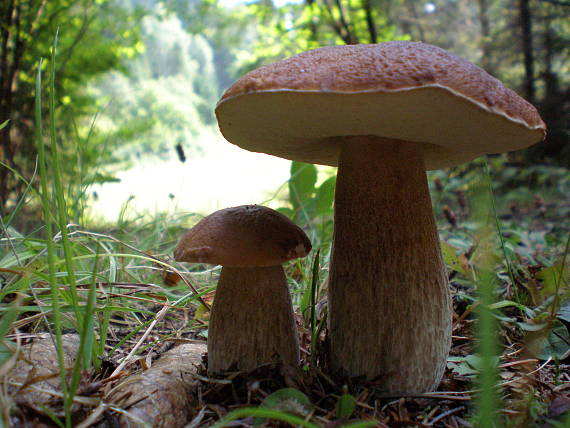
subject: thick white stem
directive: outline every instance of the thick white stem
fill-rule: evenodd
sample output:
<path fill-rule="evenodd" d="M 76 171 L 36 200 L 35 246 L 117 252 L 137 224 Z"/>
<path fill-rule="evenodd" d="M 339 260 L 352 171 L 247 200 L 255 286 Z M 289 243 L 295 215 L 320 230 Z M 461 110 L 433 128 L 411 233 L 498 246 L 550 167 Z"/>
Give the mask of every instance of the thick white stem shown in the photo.
<path fill-rule="evenodd" d="M 381 388 L 388 393 L 401 394 L 434 390 L 441 380 L 450 346 L 452 313 L 448 283 L 432 209 L 423 160 L 421 145 L 369 136 L 343 138 L 337 180 L 335 207 L 335 226 L 329 285 L 329 310 L 331 353 L 331 364 L 334 370 L 349 376 L 364 376 L 369 379 L 377 379 Z"/>
<path fill-rule="evenodd" d="M 208 339 L 208 373 L 219 373 L 230 369 L 251 370 L 263 364 L 278 361 L 296 365 L 299 361 L 299 350 L 297 332 L 292 306 L 285 275 L 282 266 L 244 268 L 223 267 L 217 287 L 209 324 Z"/>

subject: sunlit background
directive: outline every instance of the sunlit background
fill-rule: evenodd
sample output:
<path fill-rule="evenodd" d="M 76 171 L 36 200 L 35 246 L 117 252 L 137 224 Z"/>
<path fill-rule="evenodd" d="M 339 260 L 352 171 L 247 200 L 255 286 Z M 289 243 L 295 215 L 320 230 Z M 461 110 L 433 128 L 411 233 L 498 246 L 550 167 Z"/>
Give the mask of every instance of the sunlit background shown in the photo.
<path fill-rule="evenodd" d="M 237 79 L 254 68 L 322 45 L 406 40 L 430 42 L 463 57 L 484 68 L 539 107 L 549 127 L 547 148 L 538 148 L 525 159 L 568 159 L 565 92 L 570 74 L 566 41 L 568 8 L 549 1 L 482 0 L 477 2 L 465 0 L 412 1 L 402 0 L 314 0 L 76 0 L 65 21 L 51 20 L 26 48 L 15 92 L 7 157 L 1 159 L 25 177 L 33 176 L 35 149 L 33 145 L 33 73 L 41 56 L 48 57 L 54 33 L 59 28 L 58 66 L 56 80 L 57 128 L 68 170 L 67 182 L 83 185 L 75 194 L 81 201 L 82 218 L 112 222 L 120 215 L 153 217 L 157 212 L 196 212 L 204 214 L 223 207 L 258 202 L 273 206 L 290 206 L 287 187 L 291 163 L 285 160 L 242 150 L 225 141 L 218 130 L 213 108 L 225 90 Z M 25 185 L 5 170 L 0 185 L 1 207 L 12 208 Z M 46 5 L 45 16 L 57 15 L 57 1 Z M 530 30 L 534 38 L 521 37 Z"/>
<path fill-rule="evenodd" d="M 195 121 L 196 112 L 192 97 L 184 97 L 184 85 L 192 85 L 201 80 L 207 85 L 217 86 L 212 80 L 212 65 L 195 60 L 196 53 L 203 58 L 212 54 L 201 37 L 188 34 L 181 19 L 163 8 L 159 2 L 140 2 L 154 13 L 142 19 L 142 59 L 138 57 L 125 65 L 132 70 L 139 69 L 134 74 L 140 74 L 141 64 L 151 64 L 157 77 L 154 89 L 138 87 L 138 95 L 144 98 L 152 89 L 161 94 L 161 105 L 173 103 L 165 108 L 180 114 L 178 123 L 168 122 L 172 119 L 165 115 L 160 118 L 166 120 L 159 124 L 167 134 L 176 134 L 179 138 L 159 145 L 164 152 L 158 159 L 144 156 L 129 169 L 115 171 L 115 177 L 121 181 L 94 186 L 90 214 L 111 222 L 123 211 L 130 216 L 178 211 L 205 213 L 229 206 L 253 203 L 263 203 L 271 206 L 279 203 L 276 197 L 282 196 L 289 176 L 290 162 L 267 155 L 250 153 L 233 146 L 225 141 L 212 122 L 196 132 L 191 123 Z M 105 97 L 110 104 L 105 107 L 117 113 L 124 108 L 130 109 L 141 102 L 135 97 L 127 107 L 123 102 L 120 87 L 117 82 L 126 79 L 112 72 L 102 78 L 94 91 L 110 86 L 117 91 Z M 230 10 L 242 9 L 255 2 L 236 0 L 222 0 L 219 5 Z M 214 110 L 216 90 L 212 88 L 203 108 Z M 277 8 L 301 4 L 299 0 L 277 0 L 272 3 Z M 104 113 L 97 123 L 100 128 L 113 127 Z M 435 3 L 427 2 L 422 5 L 424 14 L 435 12 Z M 187 154 L 183 163 L 174 149 L 177 143 Z M 217 90 L 224 90 L 231 80 L 218 81 Z M 179 87 L 172 87 L 173 80 L 181 82 Z M 138 2 L 127 1 L 123 4 L 128 7 Z M 162 51 L 153 65 L 158 50 Z M 112 104 L 119 104 L 120 108 L 113 108 Z M 163 138 L 155 132 L 154 138 Z"/>
<path fill-rule="evenodd" d="M 271 156 L 248 152 L 230 144 L 214 131 L 199 136 L 200 143 L 203 147 L 203 152 L 192 156 L 183 163 L 177 158 L 172 156 L 164 160 L 145 160 L 128 170 L 117 173 L 120 182 L 94 186 L 93 190 L 98 196 L 92 204 L 93 214 L 109 221 L 116 219 L 124 206 L 128 201 L 128 214 L 135 215 L 147 213 L 151 215 L 162 212 L 184 211 L 188 212 L 207 213 L 226 207 L 253 203 L 269 205 L 275 205 L 275 199 L 285 187 L 289 174 L 290 162 Z"/>

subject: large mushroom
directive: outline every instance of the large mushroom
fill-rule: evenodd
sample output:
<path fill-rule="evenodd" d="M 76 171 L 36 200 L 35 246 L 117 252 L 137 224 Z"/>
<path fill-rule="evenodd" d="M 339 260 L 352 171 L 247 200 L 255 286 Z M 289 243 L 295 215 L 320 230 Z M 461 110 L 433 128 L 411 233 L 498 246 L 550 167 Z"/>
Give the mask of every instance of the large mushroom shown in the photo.
<path fill-rule="evenodd" d="M 222 265 L 210 318 L 208 336 L 208 373 L 221 373 L 230 369 L 251 370 L 265 363 L 280 362 L 296 365 L 299 360 L 298 337 L 287 282 L 282 265 L 286 261 L 306 256 L 311 249 L 311 244 L 305 233 L 285 216 L 267 207 L 255 205 L 246 205 L 220 210 L 202 219 L 182 237 L 174 252 L 175 259 L 179 261 Z"/>
<path fill-rule="evenodd" d="M 441 380 L 450 346 L 452 311 L 446 273 L 431 205 L 425 170 L 447 167 L 468 161 L 482 154 L 503 152 L 524 148 L 545 138 L 545 126 L 535 108 L 483 70 L 463 59 L 429 44 L 398 41 L 371 45 L 330 46 L 309 51 L 255 70 L 242 77 L 225 92 L 215 109 L 220 129 L 227 140 L 247 150 L 266 153 L 297 161 L 338 166 L 335 206 L 335 226 L 329 284 L 330 359 L 333 368 L 340 373 L 377 380 L 386 392 L 400 394 L 434 390 Z"/>

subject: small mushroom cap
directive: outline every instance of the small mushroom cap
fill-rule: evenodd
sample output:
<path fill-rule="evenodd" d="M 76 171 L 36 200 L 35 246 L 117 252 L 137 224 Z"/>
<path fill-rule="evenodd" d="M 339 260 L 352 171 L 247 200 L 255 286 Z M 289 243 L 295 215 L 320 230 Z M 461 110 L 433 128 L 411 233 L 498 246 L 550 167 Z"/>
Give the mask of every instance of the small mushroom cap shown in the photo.
<path fill-rule="evenodd" d="M 209 215 L 201 220 L 183 236 L 174 251 L 174 257 L 178 261 L 208 263 L 232 267 L 275 266 L 296 258 L 305 257 L 310 251 L 312 247 L 310 241 L 305 232 L 284 215 L 272 209 L 257 205 L 245 205 L 219 210 Z"/>
<path fill-rule="evenodd" d="M 305 52 L 257 69 L 245 75 L 226 91 L 215 109 L 220 129 L 228 141 L 250 151 L 261 152 L 297 161 L 336 166 L 340 150 L 338 136 L 373 135 L 393 139 L 424 143 L 424 158 L 427 170 L 459 164 L 486 153 L 496 153 L 521 149 L 544 139 L 546 128 L 535 108 L 495 78 L 468 61 L 429 44 L 414 42 L 396 41 L 367 45 L 328 46 Z"/>

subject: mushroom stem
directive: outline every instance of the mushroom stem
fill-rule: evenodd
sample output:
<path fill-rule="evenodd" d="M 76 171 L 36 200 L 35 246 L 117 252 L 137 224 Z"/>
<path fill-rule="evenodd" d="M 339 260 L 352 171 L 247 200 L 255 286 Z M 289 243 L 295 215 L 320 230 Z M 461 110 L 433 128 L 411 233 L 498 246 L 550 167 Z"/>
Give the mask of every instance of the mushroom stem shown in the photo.
<path fill-rule="evenodd" d="M 378 379 L 385 392 L 397 394 L 422 392 L 435 389 L 441 380 L 450 346 L 452 313 L 450 295 L 427 183 L 421 144 L 370 136 L 342 137 L 335 201 L 335 225 L 329 287 L 329 307 L 332 368 L 346 375 Z"/>
<path fill-rule="evenodd" d="M 219 373 L 230 369 L 251 370 L 265 363 L 279 361 L 294 365 L 299 363 L 299 348 L 296 326 L 286 278 L 282 266 L 265 267 L 223 267 L 217 287 L 209 324 L 208 349 L 208 373 Z"/>

